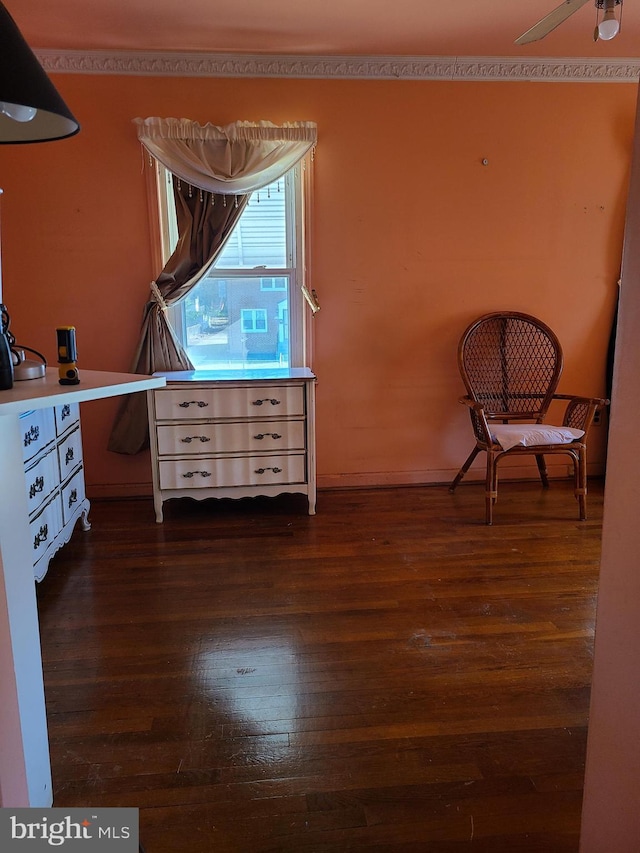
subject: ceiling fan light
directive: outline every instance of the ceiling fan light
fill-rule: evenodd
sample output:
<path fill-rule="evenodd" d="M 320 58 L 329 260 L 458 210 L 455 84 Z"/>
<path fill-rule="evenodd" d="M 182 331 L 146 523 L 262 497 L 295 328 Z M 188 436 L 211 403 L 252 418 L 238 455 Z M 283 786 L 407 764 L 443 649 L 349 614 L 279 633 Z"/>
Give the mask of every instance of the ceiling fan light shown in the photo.
<path fill-rule="evenodd" d="M 614 9 L 606 9 L 603 20 L 598 25 L 598 35 L 600 39 L 607 40 L 613 39 L 618 33 L 620 28 L 620 24 L 616 19 Z"/>

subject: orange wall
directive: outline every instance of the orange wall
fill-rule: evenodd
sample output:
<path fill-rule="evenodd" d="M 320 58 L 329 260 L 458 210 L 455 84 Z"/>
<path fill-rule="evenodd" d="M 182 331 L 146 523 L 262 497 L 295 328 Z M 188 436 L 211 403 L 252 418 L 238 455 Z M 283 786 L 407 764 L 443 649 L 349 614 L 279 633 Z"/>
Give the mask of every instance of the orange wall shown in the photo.
<path fill-rule="evenodd" d="M 315 171 L 312 287 L 317 289 L 323 309 L 313 320 L 314 369 L 318 376 L 318 471 L 320 486 L 447 481 L 472 447 L 468 417 L 456 401 L 462 389 L 456 366 L 456 342 L 469 321 L 481 313 L 504 308 L 538 315 L 556 330 L 565 348 L 565 372 L 560 391 L 603 395 L 605 355 L 619 271 L 636 98 L 635 84 L 208 79 L 59 75 L 53 79 L 83 127 L 78 137 L 50 144 L 0 147 L 2 198 L 3 291 L 17 339 L 42 351 L 55 363 L 55 325 L 76 325 L 80 368 L 128 371 L 150 280 L 155 276 L 143 159 L 131 120 L 137 116 L 175 116 L 222 124 L 241 119 L 316 120 L 319 134 Z M 148 493 L 151 473 L 148 456 L 124 457 L 105 451 L 115 401 L 99 401 L 82 406 L 87 479 L 89 495 Z M 593 433 L 593 469 L 603 466 L 604 429 Z"/>

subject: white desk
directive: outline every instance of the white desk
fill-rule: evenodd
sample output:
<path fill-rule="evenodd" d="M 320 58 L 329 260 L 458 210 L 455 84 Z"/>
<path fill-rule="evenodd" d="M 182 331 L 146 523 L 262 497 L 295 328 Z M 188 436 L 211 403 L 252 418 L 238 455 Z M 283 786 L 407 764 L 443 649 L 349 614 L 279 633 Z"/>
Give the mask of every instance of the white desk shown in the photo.
<path fill-rule="evenodd" d="M 17 382 L 12 389 L 0 392 L 0 760 L 0 805 L 7 807 L 49 807 L 53 800 L 38 618 L 29 534 L 27 497 L 25 492 L 22 444 L 19 415 L 25 411 L 110 397 L 162 387 L 165 383 L 164 378 L 81 370 L 79 386 L 61 386 L 58 381 L 58 369 L 48 369 L 45 378 Z"/>

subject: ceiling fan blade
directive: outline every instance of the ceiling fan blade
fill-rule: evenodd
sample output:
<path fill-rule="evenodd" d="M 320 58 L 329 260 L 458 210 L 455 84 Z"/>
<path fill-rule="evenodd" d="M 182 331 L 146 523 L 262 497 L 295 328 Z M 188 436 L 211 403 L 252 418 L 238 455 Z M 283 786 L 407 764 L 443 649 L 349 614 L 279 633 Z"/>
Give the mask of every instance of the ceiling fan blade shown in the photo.
<path fill-rule="evenodd" d="M 517 44 L 525 44 L 542 39 L 544 37 L 577 11 L 588 2 L 594 2 L 594 0 L 566 0 L 561 5 L 555 9 L 523 34 L 514 42 Z"/>

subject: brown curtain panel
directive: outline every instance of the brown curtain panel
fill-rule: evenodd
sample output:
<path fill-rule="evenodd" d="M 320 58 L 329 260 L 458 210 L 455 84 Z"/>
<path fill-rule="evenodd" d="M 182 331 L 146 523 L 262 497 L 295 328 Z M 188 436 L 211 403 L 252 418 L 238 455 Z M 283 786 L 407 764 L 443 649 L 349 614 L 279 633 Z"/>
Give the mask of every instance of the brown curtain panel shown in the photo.
<path fill-rule="evenodd" d="M 175 251 L 151 288 L 151 300 L 144 306 L 140 340 L 133 360 L 131 372 L 146 375 L 159 371 L 193 370 L 193 365 L 166 318 L 167 308 L 179 302 L 203 277 L 212 266 L 225 244 L 248 201 L 249 195 L 231 196 L 210 193 L 182 182 L 174 176 L 173 183 L 179 237 Z M 146 393 L 125 396 L 118 409 L 107 448 L 114 452 L 133 455 L 148 447 L 149 441 Z"/>

